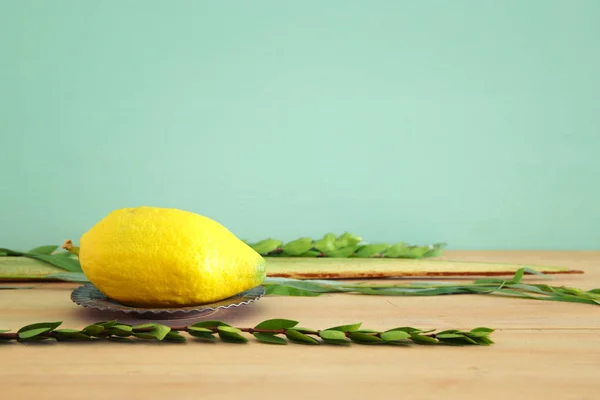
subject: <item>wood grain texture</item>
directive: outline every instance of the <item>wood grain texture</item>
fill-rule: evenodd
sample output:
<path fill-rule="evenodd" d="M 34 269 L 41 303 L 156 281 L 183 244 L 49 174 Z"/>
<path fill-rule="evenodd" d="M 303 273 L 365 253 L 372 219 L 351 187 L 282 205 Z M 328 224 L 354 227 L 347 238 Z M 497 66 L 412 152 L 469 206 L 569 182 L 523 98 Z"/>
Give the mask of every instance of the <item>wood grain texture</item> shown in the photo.
<path fill-rule="evenodd" d="M 457 348 L 451 347 L 379 347 L 354 345 L 348 348 L 327 346 L 309 347 L 301 345 L 273 346 L 252 342 L 242 345 L 221 343 L 207 344 L 190 341 L 185 345 L 144 343 L 134 344 L 109 343 L 87 344 L 10 344 L 0 346 L 3 367 L 0 371 L 1 399 L 89 399 L 116 398 L 139 399 L 220 399 L 284 397 L 290 399 L 323 398 L 338 399 L 390 398 L 423 399 L 441 398 L 448 399 L 596 399 L 600 386 L 600 308 L 596 306 L 474 295 L 423 297 L 396 297 L 331 294 L 320 297 L 302 298 L 276 297 L 265 298 L 252 305 L 210 316 L 238 326 L 249 326 L 268 318 L 283 317 L 299 320 L 303 326 L 318 328 L 359 321 L 366 327 L 381 329 L 403 325 L 443 329 L 488 326 L 498 329 L 492 336 L 497 343 L 490 347 Z M 16 328 L 32 322 L 63 320 L 65 327 L 81 327 L 90 322 L 113 317 L 83 310 L 69 300 L 70 291 L 78 285 L 65 283 L 39 283 L 34 290 L 0 290 L 0 328 Z M 562 265 L 585 271 L 582 275 L 554 275 L 552 284 L 586 288 L 600 287 L 600 252 L 449 252 L 445 257 L 454 259 Z M 539 278 L 528 276 L 525 281 L 538 282 Z M 176 321 L 177 325 L 194 321 Z"/>

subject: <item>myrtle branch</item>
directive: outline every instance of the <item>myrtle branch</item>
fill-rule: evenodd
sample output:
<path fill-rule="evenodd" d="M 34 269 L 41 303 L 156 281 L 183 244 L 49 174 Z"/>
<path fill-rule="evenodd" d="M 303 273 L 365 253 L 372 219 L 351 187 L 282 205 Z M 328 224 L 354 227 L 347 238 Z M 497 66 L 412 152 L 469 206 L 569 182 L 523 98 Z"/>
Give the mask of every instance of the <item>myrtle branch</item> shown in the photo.
<path fill-rule="evenodd" d="M 113 341 L 154 340 L 162 342 L 187 342 L 186 338 L 181 332 L 201 341 L 214 341 L 218 339 L 225 342 L 238 343 L 247 343 L 248 339 L 243 333 L 251 335 L 260 342 L 272 344 L 286 344 L 290 342 L 304 344 L 321 344 L 344 345 L 353 343 L 362 344 L 376 344 L 399 345 L 415 344 L 468 345 L 489 345 L 494 343 L 490 336 L 494 329 L 480 327 L 466 331 L 453 329 L 434 333 L 434 330 L 424 330 L 406 326 L 381 331 L 361 328 L 361 323 L 337 326 L 320 330 L 298 327 L 298 322 L 287 319 L 270 319 L 260 323 L 254 327 L 234 327 L 222 321 L 216 320 L 198 322 L 192 325 L 170 327 L 161 324 L 151 323 L 134 326 L 116 321 L 105 321 L 92 324 L 80 330 L 70 329 L 57 329 L 62 322 L 47 322 L 28 325 L 15 332 L 0 330 L 0 342 L 25 342 L 51 340 L 60 342 L 109 340 Z"/>

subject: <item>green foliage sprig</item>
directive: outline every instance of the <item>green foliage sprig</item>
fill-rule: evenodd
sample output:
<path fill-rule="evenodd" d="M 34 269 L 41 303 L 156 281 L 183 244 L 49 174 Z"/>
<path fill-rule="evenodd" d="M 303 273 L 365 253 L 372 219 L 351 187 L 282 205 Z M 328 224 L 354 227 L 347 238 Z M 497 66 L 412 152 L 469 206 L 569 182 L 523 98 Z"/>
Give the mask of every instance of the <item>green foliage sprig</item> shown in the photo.
<path fill-rule="evenodd" d="M 332 327 L 320 330 L 298 327 L 298 321 L 286 319 L 269 319 L 258 324 L 252 328 L 238 328 L 218 320 L 204 321 L 183 327 L 170 327 L 161 324 L 153 323 L 132 326 L 115 320 L 94 323 L 80 330 L 70 329 L 57 329 L 62 322 L 51 322 L 37 323 L 25 326 L 13 333 L 6 330 L 0 330 L 0 342 L 34 342 L 48 340 L 61 342 L 106 340 L 127 342 L 139 339 L 166 342 L 185 343 L 187 339 L 181 332 L 202 341 L 215 341 L 219 339 L 224 342 L 237 343 L 245 343 L 249 341 L 243 334 L 251 335 L 259 342 L 270 344 L 285 345 L 291 342 L 301 344 L 316 345 L 320 344 L 347 345 L 352 343 L 368 345 L 481 345 L 486 346 L 494 343 L 490 336 L 494 329 L 479 327 L 466 331 L 453 329 L 434 333 L 434 330 L 424 330 L 411 327 L 401 327 L 380 331 L 361 328 L 362 323 L 357 323 Z"/>
<path fill-rule="evenodd" d="M 5 248 L 0 248 L 0 257 L 24 257 L 38 260 L 49 264 L 69 272 L 83 272 L 79 262 L 72 253 L 65 251 L 57 251 L 59 247 L 58 245 L 46 245 L 44 246 L 40 246 L 26 252 L 15 251 Z"/>
<path fill-rule="evenodd" d="M 312 297 L 330 293 L 370 295 L 401 296 L 426 296 L 449 295 L 486 295 L 548 301 L 579 303 L 583 304 L 600 305 L 600 288 L 587 290 L 563 286 L 553 286 L 545 284 L 527 284 L 522 282 L 525 273 L 548 277 L 544 274 L 528 268 L 520 268 L 511 279 L 488 278 L 476 280 L 471 283 L 460 284 L 441 282 L 418 282 L 410 284 L 385 284 L 368 282 L 346 283 L 342 281 L 326 280 L 300 280 L 288 278 L 266 277 L 261 284 L 266 287 L 265 292 L 266 296 L 307 296 Z M 90 283 L 83 273 L 61 273 L 48 276 L 58 280 L 73 282 L 84 283 Z"/>
<path fill-rule="evenodd" d="M 579 303 L 595 305 L 600 305 L 600 289 L 585 290 L 562 286 L 552 286 L 545 284 L 526 284 L 521 282 L 525 272 L 537 275 L 546 276 L 537 271 L 521 267 L 510 280 L 493 278 L 479 279 L 469 284 L 437 283 L 430 283 L 426 282 L 400 285 L 401 284 L 355 283 L 346 283 L 328 280 L 299 280 L 287 278 L 267 278 L 263 283 L 266 287 L 266 295 L 295 296 L 318 296 L 325 293 L 349 293 L 367 295 L 405 296 L 425 296 L 471 294 L 490 295 L 538 300 Z"/>
<path fill-rule="evenodd" d="M 333 233 L 328 233 L 318 240 L 314 240 L 309 237 L 304 237 L 285 243 L 280 240 L 272 239 L 265 239 L 255 243 L 246 243 L 264 257 L 298 257 L 363 258 L 409 258 L 414 259 L 440 256 L 446 246 L 445 242 L 422 246 L 409 245 L 403 242 L 392 244 L 379 243 L 375 244 L 364 244 L 362 238 L 353 234 L 346 232 L 338 236 Z"/>

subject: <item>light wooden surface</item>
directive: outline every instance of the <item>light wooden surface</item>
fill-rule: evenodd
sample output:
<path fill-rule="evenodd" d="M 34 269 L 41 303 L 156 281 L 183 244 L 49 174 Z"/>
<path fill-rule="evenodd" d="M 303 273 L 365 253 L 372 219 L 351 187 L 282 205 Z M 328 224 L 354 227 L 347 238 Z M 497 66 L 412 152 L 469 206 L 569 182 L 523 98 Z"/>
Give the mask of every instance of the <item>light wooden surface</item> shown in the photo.
<path fill-rule="evenodd" d="M 213 316 L 237 326 L 251 326 L 264 319 L 279 317 L 299 320 L 302 326 L 317 328 L 362 321 L 365 327 L 380 329 L 406 325 L 428 328 L 469 328 L 487 326 L 498 329 L 493 335 L 496 344 L 489 347 L 383 347 L 355 345 L 348 347 L 290 345 L 275 346 L 252 342 L 242 345 L 221 343 L 153 344 L 100 343 L 96 344 L 12 344 L 0 346 L 0 399 L 165 399 L 234 399 L 238 398 L 335 399 L 393 398 L 412 399 L 597 399 L 600 395 L 600 306 L 480 296 L 388 297 L 335 294 L 310 298 L 268 297 L 250 306 Z M 63 320 L 65 327 L 78 327 L 110 316 L 91 313 L 72 303 L 69 296 L 74 284 L 39 284 L 35 290 L 0 290 L 0 328 L 16 328 L 33 322 Z M 600 287 L 600 252 L 447 252 L 444 258 L 459 260 L 517 262 L 567 266 L 586 271 L 583 275 L 553 276 L 553 284 L 589 288 Z"/>

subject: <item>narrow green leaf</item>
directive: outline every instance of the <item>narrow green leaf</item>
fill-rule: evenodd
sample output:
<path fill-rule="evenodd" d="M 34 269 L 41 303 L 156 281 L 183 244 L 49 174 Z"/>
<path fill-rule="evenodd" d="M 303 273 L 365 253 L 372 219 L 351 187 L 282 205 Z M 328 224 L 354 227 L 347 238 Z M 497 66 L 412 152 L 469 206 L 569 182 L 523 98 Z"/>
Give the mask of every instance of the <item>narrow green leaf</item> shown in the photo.
<path fill-rule="evenodd" d="M 330 258 L 346 258 L 353 254 L 356 251 L 357 247 L 356 245 L 352 245 L 341 248 L 332 251 L 324 252 L 325 256 L 329 257 Z"/>
<path fill-rule="evenodd" d="M 495 330 L 490 328 L 484 327 L 477 327 L 470 330 L 471 333 L 481 332 L 483 333 L 487 333 L 489 334 L 494 332 Z"/>
<path fill-rule="evenodd" d="M 464 338 L 465 336 L 461 334 L 453 333 L 446 333 L 444 334 L 440 333 L 435 336 L 439 339 L 458 338 Z"/>
<path fill-rule="evenodd" d="M 247 338 L 241 335 L 241 330 L 234 328 L 230 326 L 218 326 L 218 332 L 219 336 L 224 342 L 237 343 L 247 342 L 248 340 Z"/>
<path fill-rule="evenodd" d="M 25 254 L 25 253 L 8 249 L 6 248 L 0 248 L 0 254 L 3 256 L 24 256 Z"/>
<path fill-rule="evenodd" d="M 411 340 L 419 344 L 434 344 L 438 343 L 438 340 L 434 338 L 428 336 L 417 334 L 412 334 L 411 336 Z"/>
<path fill-rule="evenodd" d="M 360 247 L 356 252 L 356 257 L 363 258 L 369 258 L 378 255 L 382 254 L 382 253 L 391 246 L 388 244 L 370 244 L 366 245 Z"/>
<path fill-rule="evenodd" d="M 59 280 L 62 281 L 74 282 L 83 283 L 88 283 L 90 282 L 84 273 L 74 272 L 67 272 L 63 273 L 57 273 L 46 276 L 46 278 Z"/>
<path fill-rule="evenodd" d="M 298 321 L 291 320 L 287 319 L 270 319 L 262 322 L 256 325 L 253 329 L 262 329 L 275 330 L 291 328 L 297 325 Z"/>
<path fill-rule="evenodd" d="M 43 261 L 70 272 L 82 272 L 82 270 L 78 260 L 65 257 L 58 257 L 49 255 L 37 254 L 28 254 L 27 257 L 37 259 Z"/>
<path fill-rule="evenodd" d="M 72 329 L 58 329 L 53 331 L 54 336 L 57 341 L 78 340 L 91 340 L 90 336 L 87 335 L 80 331 Z"/>
<path fill-rule="evenodd" d="M 286 340 L 280 337 L 276 336 L 272 334 L 261 333 L 255 332 L 257 333 L 253 333 L 254 337 L 259 341 L 272 344 L 287 345 L 288 343 Z"/>
<path fill-rule="evenodd" d="M 373 334 L 365 333 L 354 331 L 353 331 L 349 333 L 349 338 L 353 341 L 360 344 L 375 344 L 384 343 L 384 342 L 381 338 L 376 336 Z"/>
<path fill-rule="evenodd" d="M 343 332 L 338 330 L 324 330 L 319 333 L 320 337 L 324 339 L 335 340 L 345 340 L 347 335 Z"/>
<path fill-rule="evenodd" d="M 266 239 L 251 245 L 252 248 L 257 252 L 262 255 L 266 255 L 270 253 L 278 248 L 282 245 L 282 242 L 278 240 L 270 239 Z"/>
<path fill-rule="evenodd" d="M 171 331 L 171 328 L 165 325 L 149 323 L 147 324 L 138 325 L 133 327 L 132 328 L 135 337 L 146 339 L 150 339 L 155 338 L 158 340 L 163 340 L 166 335 Z M 147 332 L 138 332 L 142 329 L 147 329 L 150 328 L 151 330 Z"/>
<path fill-rule="evenodd" d="M 202 328 L 199 328 L 192 330 L 188 327 L 188 334 L 196 338 L 210 341 L 214 341 L 217 339 L 216 338 L 210 329 L 209 332 L 201 331 L 196 330 Z"/>
<path fill-rule="evenodd" d="M 55 245 L 46 245 L 44 246 L 40 246 L 33 249 L 27 253 L 34 254 L 50 255 L 56 250 L 57 250 L 59 246 Z"/>
<path fill-rule="evenodd" d="M 521 268 L 517 270 L 510 282 L 510 283 L 514 284 L 518 284 L 522 280 L 524 273 L 525 272 L 523 268 Z"/>
<path fill-rule="evenodd" d="M 93 324 L 86 327 L 82 330 L 83 333 L 88 335 L 97 337 L 104 333 L 105 329 L 102 325 Z"/>
<path fill-rule="evenodd" d="M 41 334 L 51 331 L 53 329 L 46 327 L 42 327 L 44 328 L 36 328 L 18 332 L 18 335 L 20 339 L 27 339 L 32 338 Z"/>
<path fill-rule="evenodd" d="M 324 253 L 335 250 L 336 248 L 336 235 L 332 233 L 328 233 L 321 239 L 315 242 L 313 247 L 319 251 Z"/>
<path fill-rule="evenodd" d="M 330 330 L 335 330 L 345 332 L 358 330 L 361 326 L 363 322 L 358 322 L 358 323 L 342 325 L 329 328 L 327 329 Z"/>
<path fill-rule="evenodd" d="M 10 331 L 11 330 L 0 329 L 0 333 L 5 333 Z"/>
<path fill-rule="evenodd" d="M 24 326 L 17 331 L 17 333 L 25 332 L 26 331 L 30 331 L 33 329 L 43 328 L 47 328 L 49 330 L 48 331 L 56 329 L 56 328 L 62 324 L 62 321 L 59 321 L 55 322 L 48 322 L 36 323 Z"/>
<path fill-rule="evenodd" d="M 112 327 L 108 329 L 108 334 L 122 337 L 126 337 L 131 335 L 132 333 L 132 326 L 117 324 L 112 326 Z"/>
<path fill-rule="evenodd" d="M 320 296 L 320 293 L 298 288 L 285 285 L 268 285 L 265 289 L 265 294 L 268 295 L 292 296 L 305 297 L 313 297 Z"/>
<path fill-rule="evenodd" d="M 188 333 L 190 331 L 198 332 L 213 333 L 213 332 L 211 329 L 200 327 L 191 326 L 187 328 Z"/>
<path fill-rule="evenodd" d="M 168 342 L 178 343 L 182 343 L 186 342 L 186 338 L 175 331 L 171 331 L 164 337 L 163 341 Z"/>
<path fill-rule="evenodd" d="M 307 333 L 316 334 L 318 333 L 318 331 L 313 329 L 300 327 L 295 326 L 293 329 L 296 331 L 303 333 Z"/>
<path fill-rule="evenodd" d="M 312 250 L 308 250 L 307 252 L 303 253 L 300 255 L 298 256 L 301 257 L 314 258 L 319 256 L 322 254 L 318 251 Z"/>
<path fill-rule="evenodd" d="M 362 240 L 362 238 L 352 234 L 348 232 L 346 232 L 342 234 L 336 239 L 336 248 L 339 249 L 350 247 L 357 247 L 358 245 Z"/>
<path fill-rule="evenodd" d="M 230 325 L 222 321 L 218 320 L 208 320 L 204 321 L 198 322 L 190 326 L 193 327 L 216 327 L 214 328 L 221 326 L 230 326 Z"/>
<path fill-rule="evenodd" d="M 286 337 L 290 340 L 296 343 L 309 344 L 314 345 L 318 345 L 319 343 L 317 340 L 298 331 L 299 330 L 291 329 L 286 329 L 285 332 Z"/>
<path fill-rule="evenodd" d="M 0 285 L 0 290 L 20 290 L 31 289 L 36 288 L 33 286 L 20 286 L 4 285 Z"/>
<path fill-rule="evenodd" d="M 287 254 L 291 256 L 297 256 L 304 253 L 312 248 L 312 243 L 313 243 L 312 239 L 307 237 L 303 237 L 287 243 L 281 249 Z"/>
<path fill-rule="evenodd" d="M 405 340 L 410 338 L 411 335 L 409 333 L 402 331 L 386 331 L 381 334 L 381 339 L 382 339 L 387 342 L 392 342 Z"/>
<path fill-rule="evenodd" d="M 438 257 L 442 255 L 444 251 L 444 248 L 448 245 L 445 243 L 434 243 L 430 248 L 423 256 L 424 258 L 437 257 Z"/>

